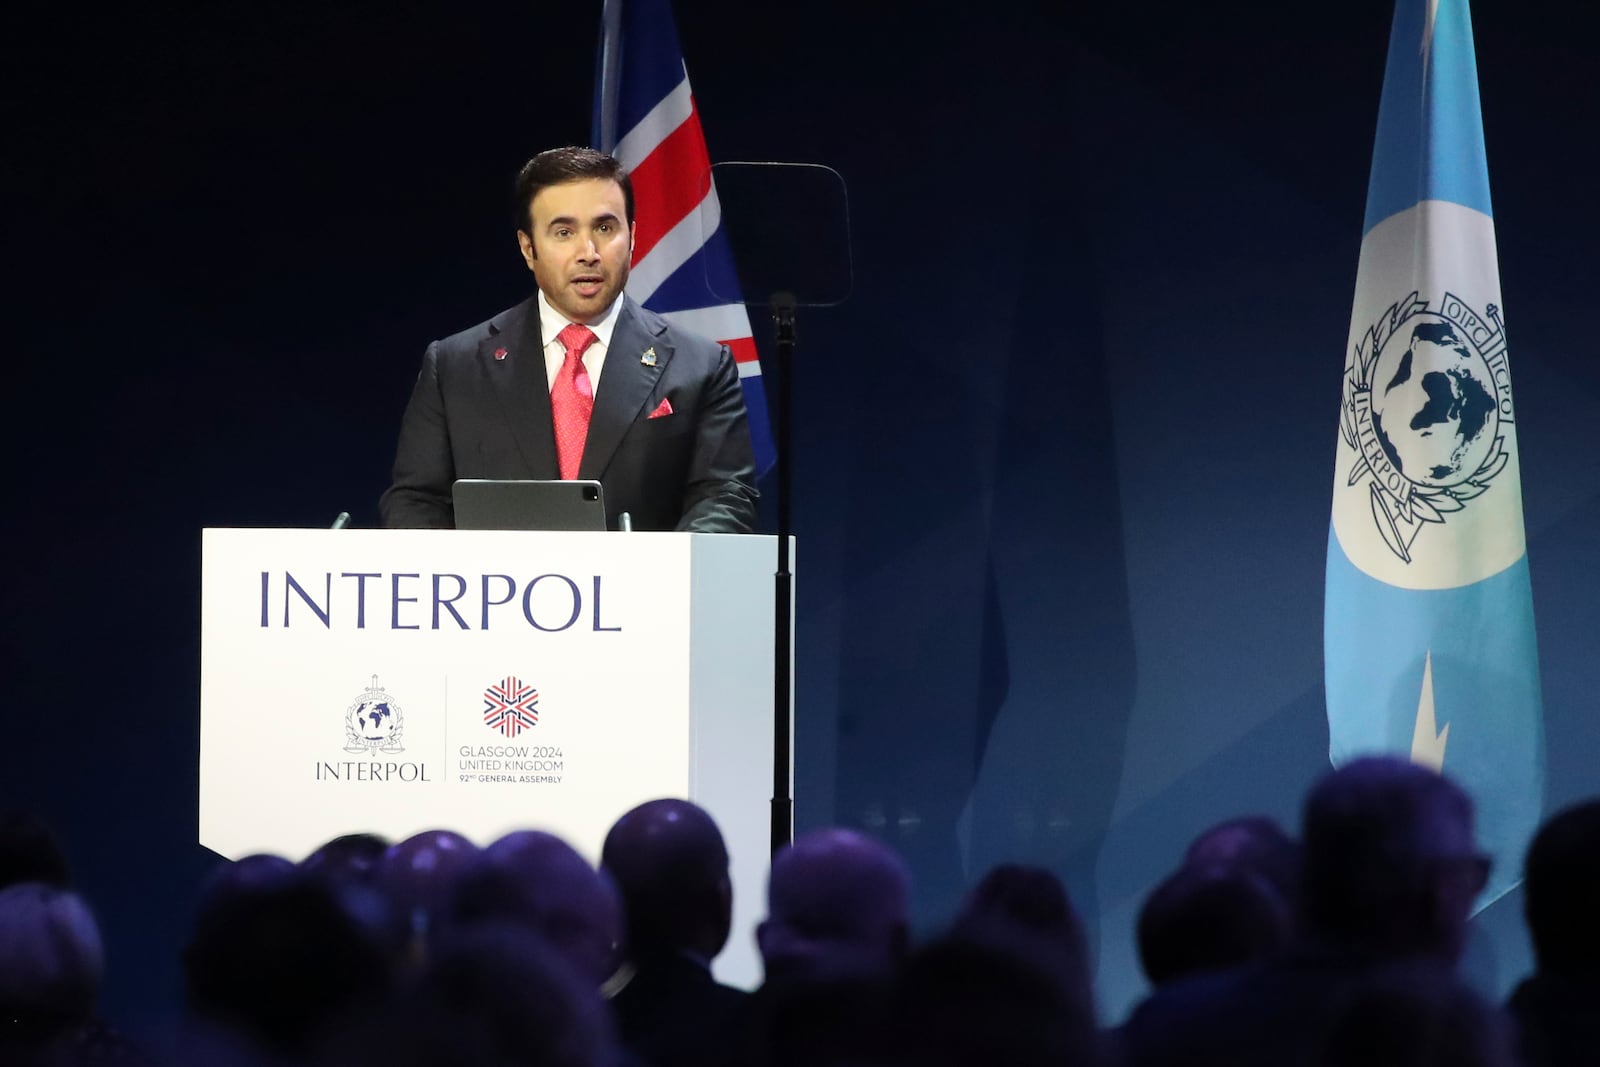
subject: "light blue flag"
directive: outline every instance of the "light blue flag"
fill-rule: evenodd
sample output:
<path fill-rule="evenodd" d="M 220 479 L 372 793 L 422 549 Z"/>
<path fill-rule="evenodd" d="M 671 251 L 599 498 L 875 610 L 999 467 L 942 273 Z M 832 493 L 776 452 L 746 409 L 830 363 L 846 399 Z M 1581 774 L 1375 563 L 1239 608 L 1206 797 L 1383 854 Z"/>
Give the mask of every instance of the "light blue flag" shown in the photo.
<path fill-rule="evenodd" d="M 1514 887 L 1543 806 L 1544 752 L 1540 684 L 1521 502 L 1519 458 L 1469 10 L 1466 0 L 1397 0 L 1379 116 L 1345 369 L 1328 557 L 1325 614 L 1325 669 L 1332 761 L 1337 765 L 1369 752 L 1401 753 L 1441 769 L 1471 792 L 1478 808 L 1478 839 L 1496 863 L 1482 906 Z"/>

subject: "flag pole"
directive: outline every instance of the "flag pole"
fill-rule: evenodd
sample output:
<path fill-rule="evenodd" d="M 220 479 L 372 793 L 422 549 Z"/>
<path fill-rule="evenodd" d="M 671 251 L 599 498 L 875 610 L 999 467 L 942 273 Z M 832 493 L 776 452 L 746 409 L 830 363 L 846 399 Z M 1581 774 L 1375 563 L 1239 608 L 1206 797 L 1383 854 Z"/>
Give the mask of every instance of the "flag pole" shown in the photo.
<path fill-rule="evenodd" d="M 778 292 L 771 297 L 771 308 L 776 328 L 777 393 L 772 407 L 776 447 L 777 537 L 778 545 L 774 613 L 774 740 L 773 795 L 771 803 L 771 847 L 774 855 L 793 838 L 793 806 L 791 773 L 793 585 L 790 554 L 790 474 L 789 405 L 791 368 L 795 337 L 796 296 L 790 292 Z"/>
<path fill-rule="evenodd" d="M 601 21 L 601 40 L 597 58 L 597 91 L 595 95 L 592 134 L 592 146 L 608 154 L 615 151 L 619 133 L 616 128 L 618 113 L 618 85 L 621 57 L 621 36 L 622 0 L 604 0 Z"/>

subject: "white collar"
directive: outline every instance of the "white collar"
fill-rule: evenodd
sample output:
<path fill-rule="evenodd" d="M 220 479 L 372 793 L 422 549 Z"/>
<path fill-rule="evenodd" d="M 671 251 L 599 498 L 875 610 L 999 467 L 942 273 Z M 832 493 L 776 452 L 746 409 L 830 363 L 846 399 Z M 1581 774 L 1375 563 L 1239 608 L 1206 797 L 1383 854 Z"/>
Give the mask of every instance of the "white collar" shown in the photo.
<path fill-rule="evenodd" d="M 551 306 L 543 291 L 538 290 L 537 299 L 542 346 L 548 346 L 555 341 L 560 331 L 573 322 Z M 598 345 L 608 350 L 611 338 L 625 298 L 620 294 L 599 320 L 585 325 L 596 335 Z"/>

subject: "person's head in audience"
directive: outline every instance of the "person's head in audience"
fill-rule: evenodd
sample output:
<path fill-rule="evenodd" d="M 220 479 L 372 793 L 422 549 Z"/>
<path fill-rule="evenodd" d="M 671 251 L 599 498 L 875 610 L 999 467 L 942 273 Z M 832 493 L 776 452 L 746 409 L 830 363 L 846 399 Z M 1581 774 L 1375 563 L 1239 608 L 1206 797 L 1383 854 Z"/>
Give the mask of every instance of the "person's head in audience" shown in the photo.
<path fill-rule="evenodd" d="M 224 866 L 204 889 L 193 931 L 182 955 L 190 1011 L 197 1021 L 227 1031 L 272 1054 L 300 1055 L 345 1014 L 381 1002 L 389 987 L 389 957 L 373 935 L 341 906 L 335 888 L 275 856 L 254 856 Z"/>
<path fill-rule="evenodd" d="M 621 905 L 611 882 L 562 840 L 545 832 L 521 831 L 506 835 L 486 848 L 463 874 L 456 890 L 452 922 L 459 925 L 474 925 L 491 921 L 521 925 L 538 933 L 586 980 L 598 986 L 615 972 L 622 927 Z"/>
<path fill-rule="evenodd" d="M 412 954 L 418 961 L 425 952 L 425 946 L 449 911 L 458 880 L 473 863 L 479 851 L 470 840 L 458 833 L 446 829 L 420 832 L 390 846 L 383 855 L 376 872 L 374 883 L 386 899 L 393 913 L 404 926 L 412 945 Z"/>
<path fill-rule="evenodd" d="M 1548 820 L 1538 832 L 1525 860 L 1524 909 L 1540 973 L 1591 981 L 1600 977 L 1600 898 L 1600 800 L 1593 800 L 1565 809 Z"/>
<path fill-rule="evenodd" d="M 1472 802 L 1460 788 L 1436 772 L 1398 758 L 1372 757 L 1357 760 L 1328 775 L 1314 787 L 1305 804 L 1302 837 L 1304 860 L 1302 887 L 1304 920 L 1308 937 L 1345 950 L 1379 958 L 1422 957 L 1453 966 L 1460 958 L 1472 905 L 1488 878 L 1488 860 L 1475 849 Z"/>
<path fill-rule="evenodd" d="M 627 955 L 635 964 L 651 958 L 686 953 L 708 964 L 723 948 L 730 933 L 732 902 L 728 855 L 721 834 L 708 813 L 686 800 L 664 799 L 643 803 L 623 815 L 608 832 L 602 851 L 602 868 L 611 876 L 621 895 L 625 919 Z"/>
<path fill-rule="evenodd" d="M 1361 984 L 1331 1007 L 1331 1021 L 1314 1067 L 1516 1067 L 1509 1030 L 1502 1016 L 1470 990 L 1445 974 L 1404 969 L 1398 972 L 1386 972 Z"/>
<path fill-rule="evenodd" d="M 825 829 L 803 834 L 774 857 L 768 882 L 768 916 L 758 927 L 757 938 L 768 980 L 843 980 L 887 977 L 903 959 L 909 948 L 910 871 L 891 849 L 874 839 L 847 829 Z"/>
<path fill-rule="evenodd" d="M 398 997 L 392 1010 L 354 1021 L 339 1038 L 326 1062 L 341 1067 L 351 1063 L 406 1067 L 612 1067 L 617 1063 L 612 1023 L 597 990 L 585 983 L 536 933 L 519 924 L 484 923 L 443 932 L 433 956 L 417 981 Z"/>
<path fill-rule="evenodd" d="M 1136 929 L 1142 967 L 1151 984 L 1157 986 L 1191 975 L 1221 970 L 1273 957 L 1287 945 L 1293 930 L 1289 911 L 1272 886 L 1244 869 L 1184 866 L 1153 890 L 1141 910 Z"/>
<path fill-rule="evenodd" d="M 380 835 L 369 833 L 353 833 L 337 837 L 320 846 L 300 863 L 302 869 L 316 876 L 336 883 L 365 885 L 373 882 L 390 843 Z"/>
<path fill-rule="evenodd" d="M 1091 1067 L 1100 1062 L 1098 1031 L 1082 1000 L 1063 989 L 1057 980 L 1019 955 L 965 937 L 947 936 L 913 951 L 902 971 L 890 1009 L 892 1063 L 906 1067 L 1065 1067 Z"/>
<path fill-rule="evenodd" d="M 1001 864 L 990 870 L 970 892 L 952 924 L 951 936 L 979 943 L 1028 963 L 1055 981 L 1065 995 L 1080 1003 L 1085 1011 L 1092 1011 L 1087 944 L 1082 924 L 1058 875 L 1045 868 L 1018 864 Z"/>
<path fill-rule="evenodd" d="M 71 874 L 65 855 L 54 835 L 44 823 L 24 811 L 0 811 L 0 888 L 21 883 L 37 883 L 65 889 L 71 885 Z"/>
<path fill-rule="evenodd" d="M 99 929 L 87 905 L 73 892 L 42 884 L 24 882 L 0 890 L 0 1062 L 16 1062 L 27 1048 L 39 1048 L 92 1021 L 96 995 L 105 966 Z"/>
<path fill-rule="evenodd" d="M 1265 882 L 1292 913 L 1297 912 L 1301 864 L 1300 847 L 1275 820 L 1267 816 L 1255 815 L 1227 820 L 1203 832 L 1192 841 L 1184 857 L 1183 866 L 1246 872 Z"/>

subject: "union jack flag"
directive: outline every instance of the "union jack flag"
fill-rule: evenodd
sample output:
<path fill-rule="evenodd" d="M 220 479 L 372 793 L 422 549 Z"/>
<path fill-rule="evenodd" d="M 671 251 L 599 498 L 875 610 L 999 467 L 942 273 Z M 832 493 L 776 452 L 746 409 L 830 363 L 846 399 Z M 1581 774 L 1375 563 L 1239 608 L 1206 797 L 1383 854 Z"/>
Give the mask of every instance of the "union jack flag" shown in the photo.
<path fill-rule="evenodd" d="M 776 460 L 756 344 L 740 291 L 701 126 L 668 0 L 605 0 L 596 92 L 593 140 L 597 147 L 616 156 L 631 172 L 636 204 L 635 251 L 627 291 L 636 301 L 685 329 L 728 346 L 739 368 L 758 476 L 766 473 Z"/>
<path fill-rule="evenodd" d="M 512 675 L 489 687 L 484 693 L 484 723 L 508 738 L 515 738 L 525 729 L 530 729 L 536 725 L 538 720 L 537 708 L 538 691 Z"/>

